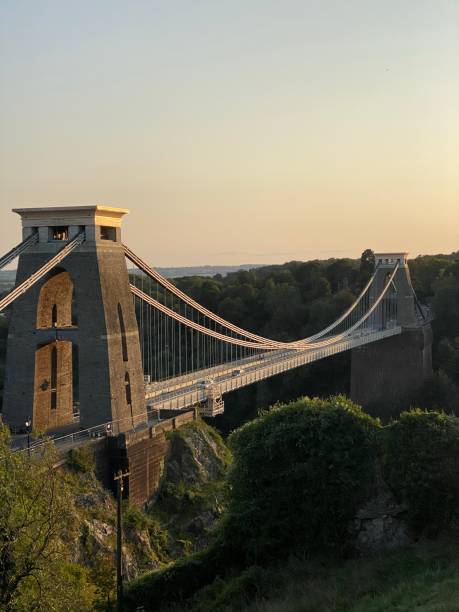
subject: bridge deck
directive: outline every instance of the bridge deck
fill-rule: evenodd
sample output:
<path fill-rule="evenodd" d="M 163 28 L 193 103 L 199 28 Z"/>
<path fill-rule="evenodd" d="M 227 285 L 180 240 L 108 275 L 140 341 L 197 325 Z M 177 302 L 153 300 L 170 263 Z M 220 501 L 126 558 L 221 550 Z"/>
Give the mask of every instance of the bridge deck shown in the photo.
<path fill-rule="evenodd" d="M 335 343 L 315 349 L 310 348 L 300 351 L 285 351 L 275 352 L 263 358 L 251 358 L 232 363 L 230 368 L 226 365 L 199 371 L 189 375 L 160 383 L 147 386 L 146 395 L 147 406 L 155 410 L 180 410 L 206 401 L 209 397 L 227 393 L 273 376 L 335 354 L 389 337 L 400 334 L 402 330 L 398 325 L 387 330 L 355 333 L 351 337 L 339 340 Z M 203 379 L 212 379 L 212 383 L 206 388 L 199 388 L 199 381 Z M 236 376 L 232 373 L 238 369 L 242 369 L 242 373 Z"/>

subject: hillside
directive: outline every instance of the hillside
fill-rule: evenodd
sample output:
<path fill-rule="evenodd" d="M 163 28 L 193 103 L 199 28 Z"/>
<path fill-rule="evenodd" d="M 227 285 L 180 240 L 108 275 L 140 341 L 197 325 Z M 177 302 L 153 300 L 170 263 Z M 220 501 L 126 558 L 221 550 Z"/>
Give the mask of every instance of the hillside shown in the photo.
<path fill-rule="evenodd" d="M 66 465 L 56 470 L 55 465 L 60 462 L 51 444 L 42 457 L 23 453 L 10 453 L 7 430 L 0 424 L 0 486 L 3 494 L 0 509 L 0 564 L 0 609 L 10 612 L 28 612 L 34 608 L 42 612 L 88 612 L 92 610 L 108 610 L 115 600 L 116 502 L 111 492 L 105 489 L 95 476 L 92 446 L 85 446 L 71 452 Z M 123 502 L 123 570 L 126 580 L 134 580 L 148 571 L 163 568 L 181 557 L 207 547 L 213 526 L 224 510 L 226 501 L 224 476 L 232 457 L 217 432 L 198 420 L 168 434 L 171 440 L 170 453 L 166 458 L 158 495 L 151 501 L 148 509 L 140 509 Z M 41 589 L 46 586 L 46 598 L 42 598 L 31 577 Z M 42 599 L 41 605 L 35 608 L 36 601 Z"/>
<path fill-rule="evenodd" d="M 293 557 L 285 564 L 267 569 L 252 568 L 232 579 L 219 581 L 196 597 L 190 609 L 193 612 L 411 612 L 457 612 L 459 605 L 459 562 L 457 557 L 458 541 L 447 539 L 436 542 L 423 542 L 400 551 L 381 553 L 371 558 L 349 560 L 339 564 L 328 559 L 304 561 Z M 171 606 L 169 612 L 178 612 L 184 608 Z"/>
<path fill-rule="evenodd" d="M 426 610 L 459 610 L 459 564 L 457 557 L 459 538 L 459 468 L 457 462 L 459 443 L 457 419 L 444 414 L 419 410 L 407 412 L 385 427 L 343 396 L 336 396 L 325 400 L 302 398 L 287 405 L 278 405 L 233 433 L 228 440 L 235 459 L 228 474 L 228 504 L 207 547 L 197 554 L 189 555 L 162 569 L 148 573 L 128 585 L 126 606 L 135 611 L 140 604 L 147 611 L 233 612 L 240 611 L 388 611 L 421 609 Z"/>

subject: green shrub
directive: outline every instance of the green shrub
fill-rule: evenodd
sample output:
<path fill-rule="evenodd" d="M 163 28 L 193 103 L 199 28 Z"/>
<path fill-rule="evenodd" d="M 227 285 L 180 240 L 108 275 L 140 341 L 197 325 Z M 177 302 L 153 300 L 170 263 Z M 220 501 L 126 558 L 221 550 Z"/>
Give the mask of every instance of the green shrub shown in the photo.
<path fill-rule="evenodd" d="M 186 600 L 199 590 L 203 586 L 212 582 L 220 571 L 224 573 L 226 560 L 222 556 L 222 549 L 214 545 L 207 550 L 182 559 L 162 570 L 145 574 L 139 579 L 127 585 L 125 596 L 125 606 L 127 610 L 137 610 L 138 606 L 143 605 L 146 610 L 162 610 L 166 603 Z"/>
<path fill-rule="evenodd" d="M 196 594 L 189 606 L 187 601 L 172 609 L 176 612 L 243 612 L 413 612 L 456 612 L 459 608 L 459 563 L 457 557 L 457 541 L 424 542 L 398 551 L 388 551 L 371 557 L 348 559 L 344 562 L 326 558 L 314 559 L 291 558 L 267 567 L 250 567 L 238 574 L 216 579 L 213 583 Z"/>
<path fill-rule="evenodd" d="M 410 523 L 417 533 L 424 533 L 432 535 L 448 525 L 458 516 L 459 498 L 459 429 L 455 418 L 440 412 L 427 412 L 418 409 L 402 413 L 398 419 L 385 429 L 385 446 L 384 469 L 386 481 L 400 500 L 408 503 Z"/>
<path fill-rule="evenodd" d="M 242 571 L 240 574 L 231 575 L 223 579 L 219 576 L 209 585 L 198 591 L 190 603 L 190 608 L 192 612 L 215 612 L 216 610 L 235 609 L 241 610 L 246 608 L 252 600 L 262 597 L 264 593 L 275 586 L 278 582 L 279 572 L 272 568 L 263 568 L 259 566 L 250 566 Z"/>
<path fill-rule="evenodd" d="M 123 523 L 123 527 L 137 531 L 144 531 L 148 529 L 150 521 L 150 518 L 137 507 L 128 503 L 127 501 L 123 501 L 123 509 L 122 513 Z"/>
<path fill-rule="evenodd" d="M 86 473 L 95 471 L 95 462 L 94 453 L 92 447 L 87 445 L 85 445 L 80 447 L 69 450 L 67 463 L 68 467 L 77 472 Z"/>
<path fill-rule="evenodd" d="M 367 497 L 374 474 L 376 450 L 376 435 L 380 424 L 367 415 L 357 406 L 343 396 L 334 396 L 326 400 L 303 398 L 284 406 L 278 406 L 233 433 L 229 438 L 235 462 L 230 473 L 231 500 L 223 530 L 223 540 L 244 555 L 247 563 L 288 554 L 295 550 L 340 549 L 346 542 L 348 524 L 361 502 Z"/>
<path fill-rule="evenodd" d="M 126 502 L 123 502 L 123 527 L 128 530 L 139 533 L 144 532 L 148 533 L 151 545 L 155 552 L 159 561 L 165 563 L 169 561 L 168 540 L 168 534 L 161 526 L 158 520 L 153 516 L 142 511 L 138 508 Z"/>
<path fill-rule="evenodd" d="M 331 563 L 336 563 L 336 553 L 342 552 L 348 536 L 347 527 L 361 503 L 373 492 L 376 457 L 381 461 L 385 479 L 400 501 L 407 502 L 413 526 L 420 532 L 434 532 L 456 519 L 459 502 L 459 445 L 459 429 L 454 418 L 441 413 L 429 413 L 418 410 L 402 414 L 399 420 L 384 428 L 346 398 L 338 396 L 324 400 L 304 398 L 285 406 L 277 406 L 233 433 L 229 440 L 235 459 L 230 474 L 230 505 L 213 544 L 205 551 L 182 560 L 161 571 L 149 574 L 128 586 L 128 610 L 142 604 L 149 610 L 163 609 L 172 602 L 177 602 L 177 610 L 192 609 L 201 612 L 245 609 L 248 602 L 262 598 L 273 588 L 279 588 L 278 572 L 289 572 L 287 556 L 296 555 L 299 560 L 311 559 L 316 571 L 329 551 Z M 384 578 L 387 569 L 389 582 L 399 572 L 406 575 L 411 566 L 398 568 L 391 558 L 377 575 Z M 343 578 L 344 585 L 352 578 L 352 568 Z M 304 605 L 311 599 L 306 583 Z M 359 577 L 357 588 L 360 597 L 363 578 Z M 370 600 L 373 596 L 372 587 L 364 590 Z M 311 603 L 311 610 L 326 608 Z M 338 588 L 333 571 L 333 589 Z"/>

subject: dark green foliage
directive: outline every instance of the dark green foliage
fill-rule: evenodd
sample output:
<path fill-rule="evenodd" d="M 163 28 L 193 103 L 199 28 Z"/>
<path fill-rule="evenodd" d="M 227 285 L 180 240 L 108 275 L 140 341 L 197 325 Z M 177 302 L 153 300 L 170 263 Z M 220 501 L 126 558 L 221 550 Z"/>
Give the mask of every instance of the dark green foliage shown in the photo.
<path fill-rule="evenodd" d="M 308 559 L 292 557 L 281 562 L 262 567 L 253 566 L 215 578 L 213 582 L 197 591 L 194 596 L 183 599 L 169 607 L 170 598 L 161 599 L 159 591 L 154 591 L 154 599 L 149 599 L 151 589 L 144 580 L 131 585 L 128 592 L 129 610 L 136 610 L 136 605 L 144 605 L 146 611 L 160 610 L 178 612 L 281 612 L 289 611 L 314 612 L 411 612 L 415 609 L 423 612 L 444 611 L 452 612 L 458 609 L 459 591 L 459 563 L 457 557 L 458 539 L 433 542 L 424 542 L 400 551 L 392 551 L 369 558 L 340 560 L 323 558 Z M 165 581 L 164 585 L 169 595 L 170 587 Z"/>
<path fill-rule="evenodd" d="M 347 289 L 349 287 L 355 286 L 358 280 L 358 271 L 354 261 L 350 259 L 338 259 L 326 267 L 326 276 L 331 286 L 333 292 L 337 292 L 343 289 Z"/>
<path fill-rule="evenodd" d="M 224 578 L 218 577 L 209 585 L 200 590 L 191 601 L 189 607 L 192 612 L 214 612 L 218 610 L 224 610 L 228 607 L 232 610 L 242 610 L 255 599 L 261 599 L 266 592 L 282 585 L 278 568 L 265 568 L 253 565 L 235 574 Z"/>
<path fill-rule="evenodd" d="M 367 249 L 362 253 L 360 261 L 359 279 L 363 286 L 367 282 L 373 273 L 375 269 L 375 254 L 371 249 Z"/>
<path fill-rule="evenodd" d="M 211 483 L 200 486 L 189 485 L 182 480 L 175 483 L 169 482 L 163 486 L 157 500 L 157 511 L 161 512 L 163 516 L 167 515 L 176 517 L 181 524 L 188 521 L 193 517 L 208 510 L 212 510 L 215 504 L 215 500 L 223 497 L 223 488 L 222 483 Z"/>
<path fill-rule="evenodd" d="M 343 396 L 335 396 L 326 400 L 303 398 L 285 406 L 278 406 L 233 433 L 229 440 L 235 459 L 230 475 L 231 501 L 223 531 L 225 541 L 238 549 L 248 562 L 289 554 L 294 548 L 311 551 L 326 548 L 339 549 L 346 542 L 347 524 L 358 506 L 366 497 L 374 475 L 375 446 L 374 435 L 380 425 Z"/>
<path fill-rule="evenodd" d="M 375 493 L 375 465 L 378 458 L 386 483 L 400 501 L 407 502 L 412 526 L 420 534 L 432 535 L 457 524 L 459 501 L 459 429 L 454 418 L 441 413 L 427 413 L 419 410 L 402 414 L 399 420 L 384 428 L 343 396 L 335 396 L 325 400 L 304 398 L 285 406 L 276 406 L 229 436 L 234 458 L 229 477 L 231 499 L 226 515 L 212 545 L 204 552 L 189 557 L 160 572 L 155 572 L 130 585 L 128 599 L 132 609 L 143 604 L 147 610 L 159 610 L 175 602 L 175 610 L 212 611 L 242 610 L 271 592 L 274 597 L 287 596 L 295 601 L 296 594 L 282 593 L 283 585 L 296 582 L 285 568 L 303 572 L 303 579 L 319 588 L 310 607 L 307 583 L 301 600 L 305 610 L 334 609 L 335 596 L 344 597 L 351 605 L 353 598 L 366 597 L 365 605 L 371 601 L 372 589 L 362 587 L 360 578 L 349 592 L 343 587 L 352 579 L 352 569 L 341 571 L 343 584 L 335 586 L 336 591 L 329 593 L 327 585 L 319 586 L 324 552 L 335 566 L 339 556 L 348 552 L 348 526 L 361 504 Z M 381 583 L 373 586 L 381 593 L 397 573 L 410 578 L 420 563 L 409 554 L 399 553 L 378 566 Z M 292 554 L 302 559 L 299 564 L 288 561 Z"/>
<path fill-rule="evenodd" d="M 386 481 L 400 500 L 408 503 L 411 523 L 417 533 L 435 534 L 458 517 L 459 501 L 459 428 L 456 418 L 437 412 L 425 412 L 418 409 L 400 414 L 400 418 L 385 429 L 385 460 L 384 468 Z"/>
<path fill-rule="evenodd" d="M 433 374 L 420 388 L 411 402 L 411 405 L 422 405 L 425 409 L 432 410 L 442 411 L 445 406 L 449 412 L 459 415 L 459 387 L 453 381 L 442 369 Z M 401 410 L 398 410 L 394 417 L 398 416 Z"/>
<path fill-rule="evenodd" d="M 131 601 L 157 609 L 161 602 L 181 601 L 192 596 L 197 590 L 214 581 L 217 576 L 241 570 L 256 559 L 261 561 L 288 556 L 293 551 L 315 551 L 323 546 L 340 553 L 346 540 L 348 522 L 361 501 L 366 498 L 374 476 L 375 436 L 379 429 L 379 424 L 344 397 L 337 396 L 324 400 L 304 398 L 284 407 L 277 406 L 233 434 L 230 438 L 235 457 L 229 480 L 231 495 L 230 507 L 214 542 L 206 551 L 183 560 L 166 569 L 147 576 L 131 586 Z M 253 592 L 254 576 L 250 573 L 242 579 L 247 597 Z"/>
<path fill-rule="evenodd" d="M 459 261 L 455 266 L 451 268 L 448 275 L 434 283 L 435 295 L 433 299 L 433 306 L 436 317 L 433 328 L 434 332 L 434 357 L 437 367 L 445 371 L 455 384 L 459 384 L 459 279 L 456 273 L 456 265 L 459 271 Z"/>
<path fill-rule="evenodd" d="M 317 325 L 330 323 L 343 305 L 334 301 L 334 294 L 344 290 L 352 295 L 358 292 L 360 287 L 358 262 L 350 259 L 334 259 L 329 261 L 291 262 L 283 265 L 269 266 L 248 271 L 241 271 L 210 279 L 199 277 L 176 278 L 175 282 L 178 287 L 223 317 L 252 331 L 281 340 L 293 340 L 317 331 Z M 316 300 L 321 300 L 321 312 L 323 305 L 327 307 L 323 319 L 311 318 L 311 308 Z"/>
<path fill-rule="evenodd" d="M 444 373 L 452 380 L 457 380 L 459 383 L 459 336 L 450 339 L 448 338 L 444 338 L 439 341 L 437 351 L 438 361 L 442 366 Z M 458 309 L 459 311 L 459 304 Z"/>
<path fill-rule="evenodd" d="M 92 611 L 109 612 L 115 609 L 114 603 L 116 599 L 116 576 L 113 559 L 100 554 L 94 556 L 93 566 L 90 570 L 91 580 L 95 586 L 95 596 Z"/>
<path fill-rule="evenodd" d="M 455 260 L 458 256 L 458 252 L 450 255 L 419 256 L 409 262 L 414 288 L 419 298 L 423 299 L 431 297 L 435 292 L 434 285 L 437 280 L 447 277 L 455 265 Z"/>
<path fill-rule="evenodd" d="M 344 562 L 324 558 L 316 559 L 290 558 L 286 561 L 265 567 L 252 566 L 239 573 L 216 579 L 211 585 L 200 590 L 190 602 L 182 602 L 174 611 L 207 612 L 394 612 L 432 612 L 436 611 L 453 612 L 459 608 L 459 563 L 457 557 L 457 540 L 418 544 L 401 551 L 392 551 L 369 558 L 348 559 Z"/>
<path fill-rule="evenodd" d="M 436 398 L 432 398 L 432 388 L 427 402 L 422 402 L 423 406 L 432 406 L 440 404 L 446 409 L 458 413 L 457 387 L 459 387 L 459 261 L 457 252 L 450 255 L 420 256 L 410 262 L 410 270 L 413 281 L 413 285 L 419 297 L 432 305 L 435 318 L 432 324 L 433 330 L 433 364 L 436 371 L 443 371 L 442 384 L 439 389 L 440 393 Z M 456 387 L 456 393 L 446 394 L 442 392 L 444 386 Z"/>
<path fill-rule="evenodd" d="M 138 508 L 134 506 L 123 500 L 123 509 L 122 513 L 123 521 L 123 527 L 135 530 L 139 532 L 148 529 L 150 521 L 148 516 Z"/>
<path fill-rule="evenodd" d="M 143 577 L 127 586 L 125 597 L 125 605 L 128 610 L 137 610 L 138 606 L 143 605 L 146 610 L 159 610 L 167 603 L 181 601 L 190 597 L 204 585 L 211 583 L 219 572 L 224 572 L 228 560 L 222 556 L 222 550 L 215 545 L 206 551 L 192 555 L 179 561 L 167 568 L 153 573 L 144 575 Z"/>
<path fill-rule="evenodd" d="M 123 502 L 123 528 L 125 532 L 134 536 L 143 533 L 148 534 L 149 541 L 158 561 L 162 563 L 166 563 L 170 561 L 170 554 L 168 538 L 168 533 L 161 525 L 158 519 L 150 513 L 145 512 L 127 502 Z"/>

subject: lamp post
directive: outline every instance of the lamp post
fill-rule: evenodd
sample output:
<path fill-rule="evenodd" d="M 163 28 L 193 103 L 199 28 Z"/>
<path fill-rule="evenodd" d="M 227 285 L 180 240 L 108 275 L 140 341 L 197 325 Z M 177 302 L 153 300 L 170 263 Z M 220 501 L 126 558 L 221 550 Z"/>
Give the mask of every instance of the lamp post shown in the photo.
<path fill-rule="evenodd" d="M 27 433 L 27 444 L 28 454 L 30 457 L 30 437 L 31 421 L 31 417 L 30 417 L 26 420 L 25 424 Z"/>

